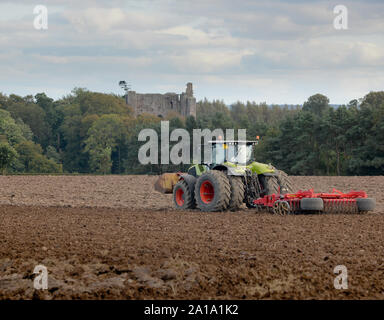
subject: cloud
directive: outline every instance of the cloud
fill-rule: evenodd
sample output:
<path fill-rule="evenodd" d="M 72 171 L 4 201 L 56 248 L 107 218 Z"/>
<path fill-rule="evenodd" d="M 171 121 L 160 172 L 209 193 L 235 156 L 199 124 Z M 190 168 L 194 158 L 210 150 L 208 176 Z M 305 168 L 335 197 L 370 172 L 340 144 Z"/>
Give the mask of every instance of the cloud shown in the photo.
<path fill-rule="evenodd" d="M 120 24 L 124 21 L 125 15 L 121 9 L 117 8 L 108 9 L 96 8 L 90 8 L 80 12 L 70 12 L 68 11 L 64 13 L 64 17 L 68 19 L 73 26 L 79 31 L 82 31 L 84 28 L 89 29 L 93 29 L 95 28 L 101 31 L 107 31 Z"/>
<path fill-rule="evenodd" d="M 379 89 L 383 79 L 380 75 L 384 70 L 384 3 L 380 1 L 348 1 L 349 29 L 337 31 L 333 27 L 335 1 L 304 1 L 294 0 L 266 1 L 196 0 L 192 3 L 186 0 L 95 1 L 61 0 L 39 1 L 48 6 L 49 18 L 49 30 L 39 31 L 33 28 L 33 9 L 36 1 L 20 0 L 16 6 L 11 0 L 0 3 L 0 92 L 26 94 L 44 91 L 53 95 L 68 93 L 75 85 L 106 92 L 120 92 L 116 82 L 124 79 L 131 82 L 136 91 L 152 92 L 156 90 L 171 91 L 182 91 L 186 82 L 191 81 L 195 83 L 197 98 L 223 98 L 229 103 L 235 100 L 255 99 L 260 101 L 300 103 L 313 93 L 322 92 L 330 97 L 333 103 L 347 102 L 358 92 L 363 94 L 371 90 Z M 356 89 L 359 82 L 362 89 Z"/>

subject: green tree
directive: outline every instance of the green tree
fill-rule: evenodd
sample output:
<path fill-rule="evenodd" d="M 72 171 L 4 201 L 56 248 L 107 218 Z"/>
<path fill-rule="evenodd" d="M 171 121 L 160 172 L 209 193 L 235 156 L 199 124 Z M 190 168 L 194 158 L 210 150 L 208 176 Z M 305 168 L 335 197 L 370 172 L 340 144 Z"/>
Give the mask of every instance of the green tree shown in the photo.
<path fill-rule="evenodd" d="M 194 116 L 188 116 L 186 119 L 186 125 L 185 125 L 187 130 L 190 134 L 191 136 L 193 133 L 193 129 L 195 129 L 197 128 L 197 124 L 196 119 Z"/>
<path fill-rule="evenodd" d="M 119 147 L 126 139 L 128 132 L 122 117 L 116 114 L 111 114 L 109 115 L 104 115 L 94 122 L 88 132 L 88 137 L 85 142 L 85 151 L 90 155 L 90 167 L 93 172 L 102 173 L 106 174 L 111 172 L 113 162 L 111 158 L 113 150 Z"/>
<path fill-rule="evenodd" d="M 303 111 L 308 111 L 313 113 L 319 116 L 323 115 L 324 112 L 328 109 L 329 109 L 329 99 L 325 96 L 321 94 L 317 94 L 308 98 L 308 100 L 304 103 L 303 107 Z"/>
<path fill-rule="evenodd" d="M 64 114 L 63 114 L 61 105 L 57 102 L 50 98 L 44 93 L 39 93 L 35 95 L 36 104 L 45 111 L 45 121 L 49 127 L 49 135 L 47 139 L 45 147 L 48 145 L 54 146 L 59 152 L 61 145 L 61 138 L 59 129 L 64 119 Z"/>
<path fill-rule="evenodd" d="M 4 110 L 0 110 L 0 135 L 3 135 L 11 146 L 12 146 L 26 139 L 24 135 L 26 130 L 27 131 L 24 126 L 21 126 L 16 123 L 9 112 Z"/>
<path fill-rule="evenodd" d="M 10 95 L 9 102 L 7 107 L 7 111 L 9 111 L 14 119 L 20 119 L 29 126 L 33 133 L 33 138 L 35 142 L 41 145 L 45 148 L 49 142 L 50 136 L 52 135 L 50 126 L 46 121 L 46 114 L 44 110 L 38 105 L 34 102 L 34 98 L 31 96 L 21 97 L 14 95 Z"/>
<path fill-rule="evenodd" d="M 353 132 L 353 138 L 355 145 L 352 151 L 352 158 L 349 162 L 348 173 L 360 175 L 382 175 L 384 171 L 384 141 L 380 138 L 384 136 L 384 91 L 379 92 L 371 92 L 362 99 L 361 103 L 354 112 L 356 117 L 353 128 L 349 131 Z"/>
<path fill-rule="evenodd" d="M 24 141 L 14 146 L 19 156 L 19 160 L 24 167 L 24 172 L 29 173 L 59 173 L 63 171 L 60 165 L 56 163 L 52 160 L 46 158 L 42 153 L 42 148 L 38 145 L 31 141 Z"/>
<path fill-rule="evenodd" d="M 17 153 L 15 149 L 7 143 L 1 142 L 0 143 L 0 173 L 5 174 L 7 167 L 9 167 L 13 161 L 17 156 Z"/>
<path fill-rule="evenodd" d="M 91 161 L 95 166 L 94 160 L 90 161 L 90 152 L 83 152 L 86 144 L 86 141 L 89 137 L 88 132 L 93 125 L 101 116 L 109 114 L 118 115 L 122 117 L 130 117 L 132 113 L 132 109 L 126 105 L 124 99 L 118 96 L 91 92 L 84 89 L 75 88 L 72 92 L 72 94 L 57 102 L 57 108 L 61 108 L 63 115 L 63 120 L 59 130 L 62 137 L 62 141 L 60 146 L 63 150 L 64 154 L 63 158 L 64 170 L 71 172 L 92 172 L 90 165 Z"/>
<path fill-rule="evenodd" d="M 51 160 L 58 164 L 61 162 L 61 158 L 60 155 L 53 146 L 48 146 L 46 150 L 46 157 Z"/>

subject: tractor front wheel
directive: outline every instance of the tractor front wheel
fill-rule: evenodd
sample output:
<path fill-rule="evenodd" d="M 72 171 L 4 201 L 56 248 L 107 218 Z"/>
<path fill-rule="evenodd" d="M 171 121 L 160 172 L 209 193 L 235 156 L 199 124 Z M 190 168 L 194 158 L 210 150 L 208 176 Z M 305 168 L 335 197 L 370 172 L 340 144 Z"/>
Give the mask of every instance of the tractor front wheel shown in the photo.
<path fill-rule="evenodd" d="M 207 212 L 212 212 L 223 211 L 227 209 L 230 201 L 231 195 L 231 188 L 229 180 L 227 176 L 224 172 L 216 170 L 212 170 L 199 177 L 196 183 L 195 188 L 195 195 L 197 206 L 200 210 Z"/>
<path fill-rule="evenodd" d="M 173 192 L 173 197 L 174 203 L 176 208 L 181 210 L 190 209 L 194 209 L 196 205 L 194 197 L 193 190 L 190 190 L 186 181 L 184 180 L 180 180 L 175 186 Z"/>

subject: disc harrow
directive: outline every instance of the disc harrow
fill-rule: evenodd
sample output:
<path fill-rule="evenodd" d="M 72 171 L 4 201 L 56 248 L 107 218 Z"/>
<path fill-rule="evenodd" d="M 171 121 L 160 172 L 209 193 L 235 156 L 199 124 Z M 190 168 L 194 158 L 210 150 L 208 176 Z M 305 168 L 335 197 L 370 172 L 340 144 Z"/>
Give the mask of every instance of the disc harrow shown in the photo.
<path fill-rule="evenodd" d="M 259 211 L 268 211 L 274 214 L 281 215 L 304 213 L 332 213 L 353 214 L 362 213 L 374 210 L 375 206 L 375 200 L 367 196 L 366 192 L 362 191 L 352 191 L 348 193 L 344 193 L 334 188 L 331 193 L 315 193 L 313 189 L 305 191 L 299 191 L 296 193 L 276 194 L 268 195 L 253 201 L 253 206 Z"/>

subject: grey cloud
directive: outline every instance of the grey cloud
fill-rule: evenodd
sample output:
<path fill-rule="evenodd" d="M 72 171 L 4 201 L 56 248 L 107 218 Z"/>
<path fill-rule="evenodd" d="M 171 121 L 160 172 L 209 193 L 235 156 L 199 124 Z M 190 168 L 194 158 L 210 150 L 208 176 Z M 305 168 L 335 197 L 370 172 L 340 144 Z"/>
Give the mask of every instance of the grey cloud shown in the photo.
<path fill-rule="evenodd" d="M 32 28 L 32 13 L 19 20 L 0 21 L 0 91 L 26 93 L 27 89 L 39 87 L 39 91 L 57 92 L 69 92 L 72 87 L 80 85 L 104 91 L 116 88 L 115 82 L 125 77 L 135 83 L 138 89 L 151 92 L 158 87 L 170 92 L 180 83 L 181 90 L 187 81 L 195 81 L 197 97 L 223 98 L 227 100 L 247 98 L 253 92 L 255 99 L 278 102 L 302 102 L 304 94 L 312 94 L 311 90 L 330 93 L 331 100 L 346 96 L 346 102 L 357 88 L 349 89 L 344 77 L 355 77 L 354 81 L 366 81 L 361 90 L 374 90 L 382 79 L 378 73 L 383 71 L 384 45 L 384 3 L 380 1 L 344 1 L 349 10 L 349 31 L 336 31 L 333 27 L 333 7 L 339 2 L 333 1 L 263 1 L 245 0 L 234 2 L 230 0 L 183 0 L 105 1 L 41 0 L 50 10 L 48 31 L 37 31 Z M 22 0 L 17 3 L 32 7 L 37 1 Z M 276 86 L 279 90 L 270 90 L 268 86 Z M 333 84 L 326 78 L 332 75 Z M 337 86 L 341 92 L 335 92 Z"/>

